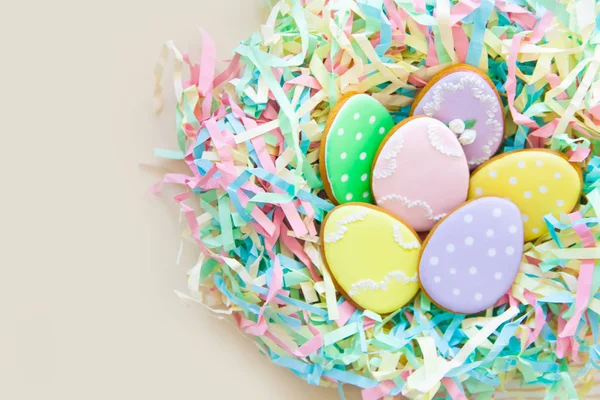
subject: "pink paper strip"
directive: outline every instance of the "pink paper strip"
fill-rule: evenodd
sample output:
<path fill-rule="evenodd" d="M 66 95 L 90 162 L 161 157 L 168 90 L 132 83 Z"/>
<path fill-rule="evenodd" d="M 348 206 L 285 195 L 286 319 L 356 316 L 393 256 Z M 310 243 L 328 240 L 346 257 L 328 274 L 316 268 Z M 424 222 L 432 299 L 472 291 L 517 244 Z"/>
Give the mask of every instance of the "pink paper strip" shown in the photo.
<path fill-rule="evenodd" d="M 543 311 L 541 306 L 537 305 L 537 299 L 535 295 L 525 289 L 524 296 L 531 306 L 535 307 L 535 324 L 534 328 L 529 337 L 525 345 L 525 348 L 529 347 L 539 336 L 546 322 Z"/>
<path fill-rule="evenodd" d="M 583 314 L 586 310 L 588 306 L 591 294 L 591 289 L 594 271 L 595 263 L 594 259 L 585 259 L 581 261 L 579 274 L 577 282 L 577 292 L 575 302 L 575 311 L 573 315 L 566 324 L 559 334 L 559 338 L 573 337 L 575 333 L 580 320 Z M 595 242 L 593 235 L 585 224 L 575 224 L 574 229 L 582 239 L 584 248 L 591 248 L 595 247 Z M 575 222 L 582 216 L 578 212 L 570 215 L 571 220 Z"/>
<path fill-rule="evenodd" d="M 304 86 L 319 90 L 323 88 L 322 87 L 316 78 L 308 75 L 301 75 L 288 81 L 284 83 L 284 90 L 288 86 L 298 85 L 300 86 Z"/>
<path fill-rule="evenodd" d="M 556 343 L 556 354 L 558 359 L 563 359 L 570 349 L 571 345 L 570 338 L 558 336 Z M 561 309 L 560 315 L 557 316 L 558 318 L 557 328 L 559 332 L 565 329 L 566 322 L 562 316 L 567 310 L 569 306 L 563 305 Z"/>
<path fill-rule="evenodd" d="M 481 0 L 460 0 L 451 10 L 450 15 L 450 20 L 451 26 L 455 25 L 464 18 L 475 10 L 480 6 Z"/>
<path fill-rule="evenodd" d="M 315 336 L 307 342 L 300 346 L 298 350 L 296 350 L 293 354 L 299 357 L 303 358 L 315 352 L 323 346 L 323 340 L 321 336 Z"/>
<path fill-rule="evenodd" d="M 452 378 L 447 377 L 442 379 L 442 384 L 443 384 L 453 400 L 468 400 L 468 399 L 460 390 Z"/>
<path fill-rule="evenodd" d="M 456 51 L 460 63 L 465 63 L 468 51 L 469 45 L 469 40 L 462 27 L 457 25 L 452 27 L 452 33 Z"/>
<path fill-rule="evenodd" d="M 272 251 L 275 245 L 279 239 L 281 233 L 281 229 L 282 225 L 285 229 L 285 225 L 281 222 L 283 222 L 284 215 L 281 209 L 277 208 L 274 212 L 273 219 L 273 225 L 275 226 L 275 230 L 272 236 L 265 237 L 265 246 L 267 250 Z M 265 209 L 264 211 L 267 213 L 271 211 L 271 209 Z"/>
<path fill-rule="evenodd" d="M 554 17 L 551 12 L 546 12 L 536 25 L 530 37 L 526 38 L 529 42 L 534 43 L 538 43 L 542 39 L 545 34 L 547 29 L 551 24 Z M 536 19 L 532 16 L 531 18 Z"/>
<path fill-rule="evenodd" d="M 508 66 L 508 75 L 505 87 L 507 94 L 508 104 L 515 123 L 525 125 L 530 128 L 538 128 L 537 123 L 519 112 L 517 110 L 514 105 L 514 101 L 516 97 L 516 63 L 517 57 L 525 31 L 517 34 L 513 37 L 507 62 Z"/>
<path fill-rule="evenodd" d="M 287 218 L 287 220 L 295 234 L 298 236 L 303 236 L 308 234 L 308 230 L 304 224 L 296 208 L 293 203 L 281 203 L 280 206 L 284 212 Z"/>
<path fill-rule="evenodd" d="M 534 29 L 536 22 L 538 21 L 536 17 L 531 15 L 525 14 L 515 14 L 509 13 L 508 15 L 511 22 L 516 23 L 516 24 L 521 26 L 524 30 L 530 30 Z"/>
<path fill-rule="evenodd" d="M 344 301 L 339 307 L 338 305 L 339 318 L 335 321 L 338 326 L 341 327 L 345 325 L 348 320 L 349 320 L 356 310 L 356 308 L 350 303 L 346 301 Z"/>
<path fill-rule="evenodd" d="M 571 359 L 572 363 L 577 364 L 581 363 L 580 362 L 580 344 L 576 338 L 574 337 L 568 338 L 571 342 Z"/>
<path fill-rule="evenodd" d="M 307 342 L 302 345 L 294 354 L 298 357 L 305 357 L 315 352 L 323 346 L 323 340 L 320 331 L 316 328 L 309 322 L 310 318 L 309 314 L 305 310 L 303 313 L 308 328 L 314 336 L 314 337 Z"/>
<path fill-rule="evenodd" d="M 552 136 L 558 124 L 559 120 L 558 117 L 550 122 L 539 128 L 531 132 L 529 136 L 531 136 L 543 138 L 548 138 Z"/>
<path fill-rule="evenodd" d="M 189 181 L 191 177 L 187 175 L 183 174 L 173 173 L 168 173 L 164 175 L 163 179 L 152 186 L 151 191 L 154 194 L 156 194 L 163 190 L 164 183 L 172 183 L 182 185 L 186 185 L 188 181 Z"/>
<path fill-rule="evenodd" d="M 250 140 L 255 149 L 258 158 L 263 168 L 269 172 L 276 174 L 276 168 L 272 156 L 268 152 L 263 136 L 258 136 Z M 244 126 L 247 130 L 249 130 L 257 127 L 258 125 L 254 119 L 248 118 L 244 116 L 241 119 Z"/>
<path fill-rule="evenodd" d="M 234 57 L 231 61 L 226 69 L 218 75 L 217 75 L 213 81 L 213 87 L 217 87 L 223 83 L 238 75 L 241 66 L 240 63 L 240 55 L 236 53 Z"/>
<path fill-rule="evenodd" d="M 593 116 L 596 119 L 600 119 L 600 104 L 597 105 L 589 109 L 589 111 Z"/>
<path fill-rule="evenodd" d="M 319 283 L 323 279 L 320 277 L 310 259 L 303 249 L 301 245 L 296 238 L 288 235 L 287 230 L 281 232 L 280 238 L 281 242 L 285 244 L 308 269 L 314 281 Z"/>
<path fill-rule="evenodd" d="M 190 72 L 190 80 L 186 82 L 184 82 L 184 86 L 194 86 L 198 84 L 198 79 L 199 75 L 200 67 L 198 63 L 194 64 L 192 64 L 189 56 L 189 53 L 190 52 L 186 51 L 182 53 L 182 57 L 185 63 L 189 66 Z"/>
<path fill-rule="evenodd" d="M 428 47 L 428 52 L 426 62 L 426 66 L 430 67 L 433 66 L 439 65 L 439 61 L 436 50 L 433 36 L 429 34 L 427 26 L 419 26 L 425 35 L 427 39 Z"/>
<path fill-rule="evenodd" d="M 560 77 L 556 74 L 552 73 L 548 73 L 547 75 L 546 73 L 546 78 L 551 88 L 554 88 L 560 85 L 561 81 Z M 564 100 L 568 99 L 568 95 L 564 91 L 560 93 L 556 96 L 557 101 L 558 100 Z"/>
<path fill-rule="evenodd" d="M 413 0 L 415 11 L 420 12 L 426 12 L 426 1 L 424 0 Z"/>
<path fill-rule="evenodd" d="M 390 380 L 387 380 L 382 382 L 378 385 L 372 388 L 363 389 L 361 392 L 363 400 L 377 400 L 382 398 L 388 395 L 395 386 L 394 382 Z"/>
<path fill-rule="evenodd" d="M 202 102 L 202 120 L 210 119 L 210 112 L 212 104 L 212 100 L 213 96 L 212 91 L 213 87 L 212 86 L 216 65 L 216 49 L 215 44 L 212 38 L 204 29 L 200 28 L 203 40 L 202 43 L 201 68 L 198 83 L 199 92 L 204 98 Z"/>
<path fill-rule="evenodd" d="M 572 162 L 582 162 L 587 159 L 591 151 L 591 149 L 590 148 L 578 147 L 576 150 L 570 153 L 570 157 L 569 161 Z"/>
<path fill-rule="evenodd" d="M 405 39 L 405 31 L 404 24 L 402 16 L 398 10 L 397 6 L 393 0 L 384 0 L 384 2 L 388 15 L 390 21 L 392 25 L 392 29 L 397 40 L 402 43 Z"/>

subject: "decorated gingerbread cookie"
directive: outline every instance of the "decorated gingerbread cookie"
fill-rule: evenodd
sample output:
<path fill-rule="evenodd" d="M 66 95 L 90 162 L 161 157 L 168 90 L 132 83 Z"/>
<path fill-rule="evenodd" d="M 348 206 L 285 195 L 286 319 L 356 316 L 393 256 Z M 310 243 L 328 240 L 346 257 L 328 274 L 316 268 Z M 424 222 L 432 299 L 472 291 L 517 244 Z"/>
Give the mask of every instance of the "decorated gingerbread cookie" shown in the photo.
<path fill-rule="evenodd" d="M 321 231 L 321 249 L 327 267 L 338 286 L 355 305 L 382 314 L 393 312 L 405 305 L 418 291 L 417 265 L 421 243 L 416 233 L 401 220 L 374 206 L 365 204 L 349 203 L 336 208 L 328 214 L 323 223 Z"/>
<path fill-rule="evenodd" d="M 372 179 L 372 189 L 376 204 L 401 218 L 418 232 L 428 231 L 439 220 L 466 200 L 469 182 L 469 170 L 464 152 L 452 131 L 440 121 L 427 117 L 412 117 L 405 120 L 392 129 L 379 149 L 373 168 Z"/>
<path fill-rule="evenodd" d="M 430 82 L 423 88 L 413 103 L 412 115 L 423 115 L 437 119 L 447 124 L 458 137 L 464 148 L 469 165 L 472 169 L 491 158 L 496 152 L 502 143 L 504 134 L 504 123 L 501 100 L 493 84 L 487 76 L 477 69 L 469 65 L 459 64 L 444 70 L 432 78 Z"/>
<path fill-rule="evenodd" d="M 526 150 L 509 152 L 496 157 L 481 166 L 472 174 L 469 195 L 469 200 L 483 196 L 495 196 L 508 198 L 518 206 L 522 214 L 525 241 L 533 241 L 548 231 L 543 217 L 548 214 L 552 214 L 558 218 L 561 213 L 570 213 L 578 204 L 583 184 L 580 170 L 571 164 L 562 153 L 544 149 L 528 149 Z"/>
<path fill-rule="evenodd" d="M 449 215 L 436 226 L 424 244 L 419 267 L 419 275 L 422 288 L 436 305 L 453 312 L 470 314 L 482 311 L 494 305 L 510 288 L 516 276 L 521 262 L 523 247 L 523 231 L 518 207 L 508 200 L 495 197 L 485 197 L 468 203 Z"/>
<path fill-rule="evenodd" d="M 394 125 L 392 117 L 382 104 L 367 94 L 357 94 L 342 98 L 331 111 L 321 142 L 320 155 L 320 168 L 326 192 L 330 200 L 337 204 L 342 204 L 348 202 L 358 202 L 373 203 L 370 188 L 371 182 L 370 171 L 377 149 L 387 133 Z"/>

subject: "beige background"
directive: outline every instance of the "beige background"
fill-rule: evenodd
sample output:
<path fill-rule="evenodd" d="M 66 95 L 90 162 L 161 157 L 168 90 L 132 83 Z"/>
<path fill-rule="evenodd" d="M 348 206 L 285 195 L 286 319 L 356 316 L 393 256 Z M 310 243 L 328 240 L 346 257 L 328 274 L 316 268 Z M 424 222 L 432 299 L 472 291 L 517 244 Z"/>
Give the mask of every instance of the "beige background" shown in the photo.
<path fill-rule="evenodd" d="M 337 399 L 337 391 L 311 387 L 285 370 L 270 364 L 233 325 L 217 320 L 200 307 L 185 307 L 172 291 L 185 288 L 185 272 L 195 259 L 194 248 L 185 248 L 180 266 L 175 263 L 180 242 L 177 207 L 168 199 L 177 191 L 167 190 L 162 197 L 149 196 L 146 191 L 167 169 L 141 167 L 139 163 L 157 163 L 152 154 L 154 147 L 175 148 L 174 119 L 171 84 L 166 80 L 165 112 L 158 118 L 152 112 L 153 70 L 162 42 L 173 38 L 180 48 L 199 49 L 201 39 L 196 26 L 202 26 L 215 37 L 221 59 L 229 57 L 235 44 L 247 37 L 266 17 L 262 0 L 214 0 L 126 1 L 37 0 L 3 5 L 0 14 L 0 111 L 2 186 L 0 272 L 0 399 L 148 399 Z M 358 398 L 358 391 L 347 390 L 350 399 Z M 168 169 L 178 168 L 176 164 L 160 163 Z"/>
<path fill-rule="evenodd" d="M 166 110 L 158 119 L 152 112 L 153 69 L 163 42 L 172 38 L 181 49 L 194 49 L 197 57 L 201 39 L 197 27 L 202 26 L 215 37 L 222 60 L 230 56 L 235 45 L 248 36 L 266 18 L 262 0 L 113 0 L 93 1 L 67 0 L 3 3 L 0 14 L 0 107 L 2 181 L 0 287 L 0 399 L 104 399 L 280 399 L 337 399 L 336 391 L 310 387 L 285 370 L 270 364 L 232 325 L 217 320 L 201 308 L 184 306 L 172 289 L 185 289 L 185 272 L 194 260 L 194 250 L 187 247 L 180 266 L 175 265 L 179 244 L 178 210 L 170 198 L 174 189 L 155 199 L 145 193 L 164 171 L 140 167 L 138 162 L 155 162 L 152 153 L 155 147 L 176 148 L 171 83 L 166 79 Z"/>

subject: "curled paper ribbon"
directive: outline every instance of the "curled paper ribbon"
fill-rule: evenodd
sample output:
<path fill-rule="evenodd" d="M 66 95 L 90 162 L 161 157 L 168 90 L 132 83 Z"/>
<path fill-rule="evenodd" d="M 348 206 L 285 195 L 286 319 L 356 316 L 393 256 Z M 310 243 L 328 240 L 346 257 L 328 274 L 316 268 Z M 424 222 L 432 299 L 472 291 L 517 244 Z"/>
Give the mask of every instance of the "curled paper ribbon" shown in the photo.
<path fill-rule="evenodd" d="M 191 168 L 189 174 L 169 174 L 153 189 L 158 192 L 164 183 L 179 185 L 183 193 L 175 197 L 190 228 L 185 234 L 202 250 L 199 262 L 187 274 L 191 294 L 179 297 L 198 300 L 215 313 L 232 315 L 241 330 L 252 336 L 263 354 L 313 385 L 334 386 L 353 385 L 362 389 L 363 398 L 373 400 L 401 394 L 424 400 L 447 394 L 453 399 L 486 398 L 516 381 L 546 390 L 547 398 L 573 398 L 589 389 L 589 372 L 600 367 L 598 316 L 600 312 L 600 273 L 595 264 L 600 257 L 600 160 L 595 142 L 600 138 L 600 30 L 595 16 L 600 10 L 597 1 L 563 2 L 540 0 L 534 10 L 531 2 L 451 0 L 378 0 L 314 1 L 282 0 L 273 5 L 266 24 L 238 46 L 230 63 L 218 75 L 214 41 L 202 30 L 202 55 L 198 63 L 167 42 L 156 68 L 155 108 L 162 109 L 161 82 L 169 54 L 173 57 L 178 150 L 156 150 L 156 156 L 184 162 Z M 529 147 L 547 147 L 564 153 L 584 167 L 584 200 L 579 210 L 571 215 L 545 216 L 550 235 L 538 242 L 527 245 L 520 271 L 510 292 L 493 307 L 478 315 L 455 315 L 438 308 L 420 293 L 411 304 L 387 317 L 356 309 L 338 293 L 319 253 L 319 224 L 333 205 L 324 197 L 318 172 L 319 144 L 329 112 L 342 95 L 352 92 L 370 93 L 389 109 L 397 122 L 407 116 L 416 91 L 445 66 L 464 61 L 487 72 L 501 96 L 507 121 L 504 151 Z"/>

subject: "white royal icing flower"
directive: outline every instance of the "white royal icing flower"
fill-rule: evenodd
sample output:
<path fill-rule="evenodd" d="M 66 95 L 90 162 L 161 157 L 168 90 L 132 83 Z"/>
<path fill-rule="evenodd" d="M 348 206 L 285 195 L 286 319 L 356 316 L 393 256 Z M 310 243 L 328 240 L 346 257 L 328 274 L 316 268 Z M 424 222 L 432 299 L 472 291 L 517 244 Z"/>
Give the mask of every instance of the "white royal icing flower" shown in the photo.
<path fill-rule="evenodd" d="M 476 137 L 476 131 L 473 129 L 466 129 L 459 137 L 458 139 L 462 146 L 471 144 L 475 141 Z"/>
<path fill-rule="evenodd" d="M 465 124 L 463 120 L 459 119 L 455 119 L 451 121 L 450 121 L 448 127 L 456 134 L 460 134 L 464 132 L 465 130 Z"/>

